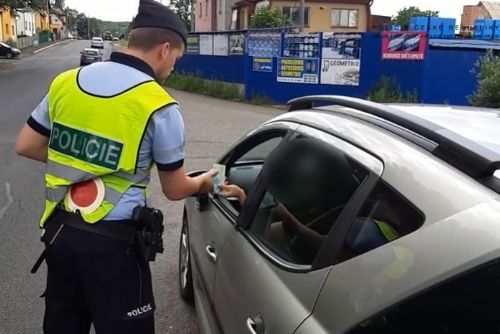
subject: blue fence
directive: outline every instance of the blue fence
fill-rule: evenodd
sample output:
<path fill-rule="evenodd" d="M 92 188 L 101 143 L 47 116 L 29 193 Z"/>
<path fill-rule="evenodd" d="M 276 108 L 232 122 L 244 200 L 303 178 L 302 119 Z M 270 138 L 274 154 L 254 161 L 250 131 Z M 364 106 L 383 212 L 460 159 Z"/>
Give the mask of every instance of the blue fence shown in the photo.
<path fill-rule="evenodd" d="M 390 60 L 382 59 L 383 46 L 381 33 L 363 33 L 361 37 L 361 49 L 359 75 L 359 82 L 358 86 L 346 85 L 291 83 L 277 81 L 279 57 L 272 57 L 272 70 L 268 72 L 258 72 L 254 71 L 253 57 L 248 54 L 223 56 L 191 54 L 186 54 L 176 67 L 176 70 L 200 76 L 204 78 L 243 84 L 245 88 L 245 97 L 249 100 L 257 96 L 265 96 L 279 103 L 284 103 L 290 99 L 301 96 L 313 94 L 337 94 L 363 98 L 367 97 L 370 90 L 383 76 L 392 77 L 398 82 L 403 92 L 416 92 L 419 101 L 423 103 L 446 103 L 460 105 L 468 104 L 468 97 L 476 89 L 477 81 L 471 71 L 480 56 L 484 54 L 485 50 L 472 49 L 434 48 L 428 42 L 424 51 L 424 60 Z"/>

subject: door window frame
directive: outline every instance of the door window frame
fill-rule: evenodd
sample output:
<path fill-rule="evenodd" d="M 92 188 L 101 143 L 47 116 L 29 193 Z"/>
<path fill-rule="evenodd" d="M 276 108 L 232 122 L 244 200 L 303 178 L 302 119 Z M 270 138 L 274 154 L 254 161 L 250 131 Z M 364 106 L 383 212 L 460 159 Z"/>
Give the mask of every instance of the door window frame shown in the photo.
<path fill-rule="evenodd" d="M 256 249 L 262 255 L 275 265 L 287 271 L 294 272 L 308 272 L 322 269 L 334 265 L 349 230 L 356 217 L 380 179 L 383 171 L 383 162 L 376 156 L 332 134 L 301 124 L 286 141 L 292 141 L 300 136 L 312 138 L 336 148 L 366 168 L 368 175 L 355 192 L 333 225 L 326 239 L 311 265 L 302 265 L 289 262 L 281 258 L 266 246 L 255 236 L 250 231 L 250 226 L 259 207 L 262 199 L 266 192 L 268 187 L 260 173 L 253 191 L 247 197 L 247 202 L 239 217 L 237 228 L 240 232 Z"/>
<path fill-rule="evenodd" d="M 288 141 L 290 137 L 294 134 L 294 130 L 301 126 L 297 123 L 285 122 L 281 121 L 266 124 L 258 128 L 242 138 L 229 149 L 217 162 L 219 164 L 227 165 L 235 162 L 253 148 L 269 139 L 278 137 L 281 135 L 283 139 L 278 146 Z M 227 217 L 229 222 L 234 225 L 241 225 L 244 217 L 244 213 L 250 205 L 253 192 L 257 187 L 261 172 L 255 181 L 255 186 L 247 195 L 247 200 L 239 213 L 226 199 L 225 199 L 211 192 L 208 194 L 210 202 L 225 216 Z"/>

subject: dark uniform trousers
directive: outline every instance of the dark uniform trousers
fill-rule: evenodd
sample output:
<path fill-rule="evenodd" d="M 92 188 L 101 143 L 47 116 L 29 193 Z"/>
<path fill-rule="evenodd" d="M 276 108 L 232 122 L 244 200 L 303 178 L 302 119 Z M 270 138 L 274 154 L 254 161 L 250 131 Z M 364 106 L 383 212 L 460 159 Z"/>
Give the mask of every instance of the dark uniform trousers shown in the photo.
<path fill-rule="evenodd" d="M 149 263 L 144 260 L 136 245 L 130 245 L 128 242 L 68 226 L 64 226 L 48 251 L 46 259 L 48 269 L 47 286 L 45 294 L 46 309 L 43 328 L 45 334 L 88 334 L 92 323 L 97 334 L 145 334 L 154 333 L 154 313 L 155 309 Z M 60 227 L 61 222 L 56 222 L 57 218 L 51 217 L 46 225 L 46 231 L 43 240 L 47 245 Z"/>

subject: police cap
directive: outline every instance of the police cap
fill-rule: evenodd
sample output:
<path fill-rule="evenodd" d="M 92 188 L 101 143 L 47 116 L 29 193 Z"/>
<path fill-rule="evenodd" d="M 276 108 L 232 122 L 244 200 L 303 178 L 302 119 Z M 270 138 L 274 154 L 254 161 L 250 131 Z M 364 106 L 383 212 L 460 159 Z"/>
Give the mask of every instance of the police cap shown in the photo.
<path fill-rule="evenodd" d="M 156 1 L 152 0 L 140 0 L 138 13 L 132 23 L 132 29 L 147 27 L 162 28 L 173 31 L 181 37 L 185 46 L 187 43 L 187 38 L 188 32 L 185 23 L 170 9 Z"/>

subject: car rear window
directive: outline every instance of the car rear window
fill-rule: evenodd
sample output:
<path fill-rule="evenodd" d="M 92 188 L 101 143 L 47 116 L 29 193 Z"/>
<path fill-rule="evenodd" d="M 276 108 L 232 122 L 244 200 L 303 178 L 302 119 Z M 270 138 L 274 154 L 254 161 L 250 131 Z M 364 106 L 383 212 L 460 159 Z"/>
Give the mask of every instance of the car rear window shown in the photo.
<path fill-rule="evenodd" d="M 100 53 L 99 52 L 94 50 L 86 50 L 84 51 L 85 55 L 89 55 L 96 56 Z"/>
<path fill-rule="evenodd" d="M 96 42 L 100 42 L 103 41 L 102 38 L 93 38 L 92 41 Z"/>

